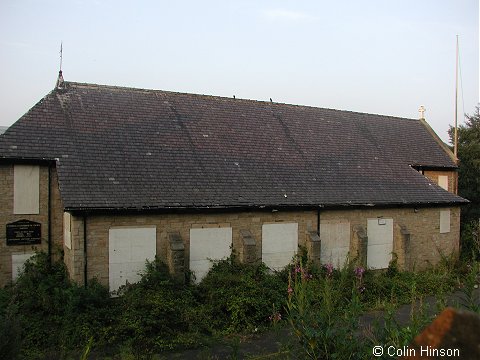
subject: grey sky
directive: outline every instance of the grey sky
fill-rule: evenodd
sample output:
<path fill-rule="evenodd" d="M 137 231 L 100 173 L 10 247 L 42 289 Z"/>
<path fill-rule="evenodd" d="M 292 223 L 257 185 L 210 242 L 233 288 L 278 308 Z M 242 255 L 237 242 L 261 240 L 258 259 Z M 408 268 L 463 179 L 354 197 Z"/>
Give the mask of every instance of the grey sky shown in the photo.
<path fill-rule="evenodd" d="M 418 118 L 419 105 L 426 106 L 426 118 L 442 139 L 447 140 L 447 130 L 454 117 L 455 67 L 455 35 L 460 34 L 463 98 L 459 96 L 459 114 L 472 113 L 479 100 L 479 9 L 477 0 L 455 0 L 270 1 L 50 1 L 0 0 L 0 126 L 8 126 L 14 122 L 54 87 L 59 66 L 59 47 L 63 40 L 63 71 L 66 80 L 73 81 L 208 94 L 281 102 L 414 118 Z"/>

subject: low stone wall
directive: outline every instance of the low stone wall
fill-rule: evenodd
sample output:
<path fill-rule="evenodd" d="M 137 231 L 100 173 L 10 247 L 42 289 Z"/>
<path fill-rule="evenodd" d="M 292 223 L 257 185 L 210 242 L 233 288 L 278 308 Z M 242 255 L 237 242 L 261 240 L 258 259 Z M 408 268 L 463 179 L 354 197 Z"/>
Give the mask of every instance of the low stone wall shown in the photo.
<path fill-rule="evenodd" d="M 108 284 L 108 236 L 110 227 L 127 226 L 131 227 L 155 226 L 157 230 L 157 256 L 168 264 L 173 274 L 182 279 L 184 271 L 188 271 L 190 229 L 202 227 L 232 227 L 233 248 L 242 262 L 255 263 L 262 260 L 262 225 L 267 223 L 286 222 L 298 222 L 298 244 L 307 249 L 310 259 L 319 264 L 322 238 L 317 235 L 317 211 L 311 211 L 259 211 L 232 213 L 132 215 L 106 216 L 87 217 L 87 253 L 88 257 L 87 272 L 89 278 L 96 277 L 102 284 Z M 321 221 L 350 223 L 350 259 L 354 258 L 361 264 L 366 265 L 368 244 L 367 227 L 367 219 L 388 218 L 393 219 L 393 248 L 399 267 L 410 270 L 418 270 L 437 263 L 443 255 L 458 251 L 459 239 L 459 208 L 425 208 L 377 209 L 369 209 L 321 211 L 320 216 Z M 72 217 L 72 250 L 66 251 L 66 260 L 72 277 L 79 282 L 83 281 L 83 219 Z M 450 232 L 440 234 L 440 214 L 441 210 L 450 210 Z"/>

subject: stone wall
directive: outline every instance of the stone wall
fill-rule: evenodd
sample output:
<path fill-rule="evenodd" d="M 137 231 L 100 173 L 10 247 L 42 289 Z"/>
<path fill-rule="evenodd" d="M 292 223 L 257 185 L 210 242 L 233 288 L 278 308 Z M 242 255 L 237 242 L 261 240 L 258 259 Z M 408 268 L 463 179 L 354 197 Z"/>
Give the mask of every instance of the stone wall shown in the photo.
<path fill-rule="evenodd" d="M 36 251 L 43 251 L 48 252 L 48 238 L 49 232 L 48 221 L 49 191 L 48 193 L 49 171 L 48 166 L 40 166 L 39 181 L 40 190 L 39 195 L 39 214 L 14 214 L 13 208 L 14 186 L 14 166 L 11 164 L 2 164 L 0 167 L 0 197 L 1 201 L 0 210 L 0 287 L 8 284 L 12 279 L 12 254 L 30 254 Z M 52 226 L 51 238 L 52 244 L 52 256 L 60 259 L 61 255 L 63 238 L 63 227 L 62 222 L 63 214 L 56 171 L 52 168 L 50 178 L 51 187 L 50 200 L 51 208 L 50 219 Z M 14 222 L 23 219 L 40 223 L 41 225 L 41 243 L 34 245 L 6 245 L 6 224 Z"/>
<path fill-rule="evenodd" d="M 87 221 L 87 246 L 88 262 L 87 266 L 88 278 L 96 277 L 103 284 L 108 285 L 108 247 L 109 231 L 110 227 L 127 226 L 133 227 L 156 226 L 157 236 L 157 256 L 166 263 L 173 263 L 168 254 L 171 249 L 171 234 L 177 234 L 184 243 L 184 253 L 185 269 L 188 269 L 189 259 L 189 243 L 190 229 L 206 227 L 232 227 L 232 237 L 233 247 L 238 254 L 240 259 L 248 259 L 251 263 L 253 255 L 258 262 L 261 258 L 261 243 L 262 225 L 267 223 L 284 222 L 298 222 L 299 245 L 305 246 L 308 233 L 316 228 L 316 211 L 277 212 L 265 211 L 263 212 L 256 212 L 193 214 L 120 215 L 116 216 L 88 216 Z M 82 249 L 83 243 L 83 220 L 79 218 L 72 219 L 72 228 L 79 229 L 72 236 L 72 244 Z M 256 246 L 252 256 L 251 244 L 245 241 L 245 234 L 241 235 L 243 230 L 248 230 Z M 83 282 L 78 276 L 73 276 L 78 281 Z M 79 251 L 76 261 L 80 261 Z M 75 268 L 80 269 L 83 265 L 83 263 Z M 249 253 L 244 254 L 245 247 Z M 70 269 L 71 274 L 76 273 Z"/>
<path fill-rule="evenodd" d="M 458 192 L 458 172 L 454 171 L 440 171 L 427 170 L 423 171 L 424 176 L 425 176 L 437 184 L 438 184 L 438 177 L 441 176 L 448 176 L 448 191 L 453 192 L 451 193 L 457 194 Z"/>
<path fill-rule="evenodd" d="M 70 248 L 64 245 L 64 261 L 70 276 L 73 280 L 80 284 L 84 283 L 84 262 L 85 258 L 84 253 L 84 225 L 82 216 L 71 216 L 71 244 Z"/>
<path fill-rule="evenodd" d="M 367 232 L 367 219 L 384 218 L 392 218 L 394 223 L 393 234 L 393 252 L 397 255 L 399 267 L 410 270 L 419 270 L 431 265 L 437 264 L 441 258 L 440 254 L 448 255 L 452 253 L 458 253 L 460 232 L 460 207 L 450 208 L 414 208 L 368 209 L 325 211 L 321 212 L 321 220 L 349 220 L 351 231 L 350 254 L 351 258 L 358 258 L 361 263 L 366 264 L 366 247 L 368 243 Z M 450 232 L 440 234 L 440 211 L 450 209 Z"/>
<path fill-rule="evenodd" d="M 307 247 L 311 259 L 318 263 L 321 240 L 316 235 L 317 227 L 317 211 L 311 211 L 257 211 L 232 213 L 129 215 L 107 216 L 88 216 L 86 226 L 87 230 L 88 278 L 96 277 L 102 284 L 108 285 L 108 241 L 110 228 L 121 226 L 156 226 L 157 236 L 157 255 L 171 267 L 182 268 L 171 256 L 175 256 L 177 260 L 183 258 L 181 253 L 172 254 L 172 250 L 183 251 L 184 269 L 188 270 L 189 258 L 189 239 L 190 229 L 201 227 L 232 227 L 233 246 L 242 261 L 251 263 L 261 261 L 262 224 L 280 222 L 298 222 L 299 245 Z M 393 218 L 393 249 L 400 267 L 411 270 L 418 270 L 437 263 L 441 258 L 440 254 L 448 255 L 453 252 L 458 252 L 459 240 L 459 224 L 460 208 L 421 208 L 337 210 L 322 210 L 320 216 L 321 221 L 348 221 L 350 225 L 350 257 L 355 258 L 361 263 L 366 264 L 366 249 L 368 245 L 367 230 L 367 220 L 378 218 Z M 72 251 L 68 253 L 71 259 L 66 258 L 72 278 L 79 282 L 83 282 L 83 217 L 72 217 Z M 440 234 L 440 214 L 441 210 L 450 210 L 450 232 Z M 178 247 L 178 238 L 183 242 L 183 250 Z M 172 248 L 172 234 L 174 234 L 176 245 Z"/>

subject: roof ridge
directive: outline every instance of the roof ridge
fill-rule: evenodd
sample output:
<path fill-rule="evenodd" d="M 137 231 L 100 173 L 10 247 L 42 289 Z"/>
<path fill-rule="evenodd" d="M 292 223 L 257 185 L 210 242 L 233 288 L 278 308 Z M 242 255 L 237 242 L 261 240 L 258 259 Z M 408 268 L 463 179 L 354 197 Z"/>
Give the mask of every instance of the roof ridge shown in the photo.
<path fill-rule="evenodd" d="M 260 103 L 272 106 L 278 105 L 296 108 L 301 108 L 318 109 L 343 113 L 382 117 L 384 118 L 418 122 L 418 119 L 409 118 L 391 115 L 364 112 L 331 108 L 309 105 L 278 102 L 274 102 L 266 100 L 251 99 L 245 98 L 221 96 L 221 95 L 202 94 L 190 92 L 185 92 L 157 89 L 151 89 L 135 87 L 111 85 L 105 84 L 85 83 L 79 82 L 65 81 L 66 86 L 71 86 L 89 88 L 102 88 L 123 91 L 132 91 L 148 93 L 163 93 L 194 96 L 233 101 L 240 101 Z"/>

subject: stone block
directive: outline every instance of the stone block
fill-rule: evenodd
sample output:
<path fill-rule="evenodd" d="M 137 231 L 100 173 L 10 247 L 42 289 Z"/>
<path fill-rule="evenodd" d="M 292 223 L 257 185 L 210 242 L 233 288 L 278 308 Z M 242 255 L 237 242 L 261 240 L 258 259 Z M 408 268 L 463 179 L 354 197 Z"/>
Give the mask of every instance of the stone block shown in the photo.
<path fill-rule="evenodd" d="M 256 242 L 253 236 L 249 230 L 240 230 L 241 243 L 242 249 L 241 254 L 242 258 L 240 260 L 244 263 L 248 264 L 252 264 L 257 261 L 256 250 Z"/>
<path fill-rule="evenodd" d="M 407 270 L 411 270 L 413 268 L 411 252 L 411 235 L 406 225 L 400 225 L 400 238 L 402 254 L 403 262 L 403 269 Z"/>
<path fill-rule="evenodd" d="M 356 243 L 356 247 L 358 252 L 356 255 L 358 263 L 363 266 L 366 266 L 367 262 L 368 242 L 368 238 L 366 228 L 362 225 L 355 225 L 353 228 L 353 241 Z"/>
<path fill-rule="evenodd" d="M 321 240 L 317 232 L 313 231 L 308 231 L 310 232 L 307 232 L 306 244 L 307 252 L 309 260 L 313 262 L 316 265 L 320 266 L 321 264 Z"/>
<path fill-rule="evenodd" d="M 168 241 L 169 245 L 167 248 L 167 264 L 170 272 L 176 281 L 183 283 L 185 280 L 185 248 L 183 240 L 178 232 L 172 232 L 168 234 Z"/>

